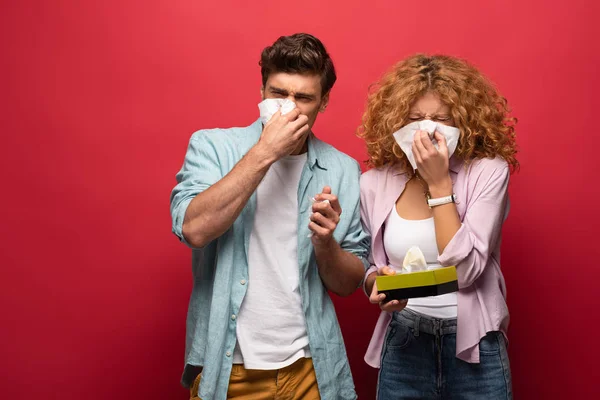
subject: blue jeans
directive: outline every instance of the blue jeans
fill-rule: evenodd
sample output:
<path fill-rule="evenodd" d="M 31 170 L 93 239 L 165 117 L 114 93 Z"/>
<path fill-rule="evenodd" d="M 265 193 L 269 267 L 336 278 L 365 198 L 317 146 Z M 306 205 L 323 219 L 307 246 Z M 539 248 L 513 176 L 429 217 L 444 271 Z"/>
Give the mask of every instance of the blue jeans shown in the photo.
<path fill-rule="evenodd" d="M 511 374 L 504 336 L 499 332 L 489 332 L 480 342 L 480 364 L 468 363 L 456 358 L 456 319 L 436 319 L 406 309 L 401 312 L 394 313 L 386 334 L 382 355 L 381 367 L 378 380 L 377 396 L 378 400 L 430 399 L 501 400 L 512 399 Z"/>

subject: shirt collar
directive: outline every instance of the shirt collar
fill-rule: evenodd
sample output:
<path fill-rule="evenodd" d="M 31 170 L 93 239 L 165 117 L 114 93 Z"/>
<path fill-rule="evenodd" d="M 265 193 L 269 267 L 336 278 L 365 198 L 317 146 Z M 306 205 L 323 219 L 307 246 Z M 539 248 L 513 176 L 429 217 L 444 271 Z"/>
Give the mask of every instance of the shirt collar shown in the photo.
<path fill-rule="evenodd" d="M 325 143 L 320 140 L 311 132 L 310 132 L 307 138 L 308 146 L 308 158 L 309 166 L 311 170 L 316 166 L 323 170 L 327 170 L 326 163 L 330 160 L 326 157 L 325 150 Z"/>

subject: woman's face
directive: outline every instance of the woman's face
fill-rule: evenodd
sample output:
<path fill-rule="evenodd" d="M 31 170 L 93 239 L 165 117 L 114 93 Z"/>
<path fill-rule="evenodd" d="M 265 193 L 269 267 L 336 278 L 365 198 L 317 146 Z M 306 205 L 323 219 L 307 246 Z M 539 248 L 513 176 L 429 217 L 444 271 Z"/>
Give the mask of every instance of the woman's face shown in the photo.
<path fill-rule="evenodd" d="M 409 111 L 408 118 L 409 123 L 426 119 L 449 126 L 454 126 L 454 122 L 449 108 L 446 104 L 442 103 L 438 95 L 432 92 L 427 92 L 416 100 L 411 106 Z"/>

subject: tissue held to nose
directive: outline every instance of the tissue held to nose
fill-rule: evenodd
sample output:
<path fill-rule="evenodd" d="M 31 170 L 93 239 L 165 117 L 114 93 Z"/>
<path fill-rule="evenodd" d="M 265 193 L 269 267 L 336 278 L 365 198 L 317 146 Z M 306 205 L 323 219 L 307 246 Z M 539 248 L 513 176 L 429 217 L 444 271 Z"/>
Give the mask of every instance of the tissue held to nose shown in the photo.
<path fill-rule="evenodd" d="M 460 135 L 460 129 L 435 122 L 430 120 L 423 120 L 411 123 L 403 127 L 392 135 L 402 150 L 406 155 L 413 169 L 417 169 L 416 161 L 412 152 L 412 146 L 414 139 L 415 133 L 420 130 L 428 133 L 436 149 L 438 149 L 437 141 L 433 138 L 436 130 L 445 137 L 448 148 L 449 156 L 450 158 L 456 149 Z"/>
<path fill-rule="evenodd" d="M 281 114 L 284 115 L 297 108 L 294 102 L 288 99 L 266 99 L 259 103 L 258 105 L 260 113 L 260 119 L 263 124 L 267 123 L 276 112 L 281 109 Z"/>

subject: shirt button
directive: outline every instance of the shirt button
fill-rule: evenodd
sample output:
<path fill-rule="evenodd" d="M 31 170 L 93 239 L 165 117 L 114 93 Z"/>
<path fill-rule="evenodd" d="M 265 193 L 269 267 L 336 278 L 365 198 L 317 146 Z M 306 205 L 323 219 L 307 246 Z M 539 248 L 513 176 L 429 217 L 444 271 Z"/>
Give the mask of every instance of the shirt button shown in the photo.
<path fill-rule="evenodd" d="M 235 321 L 237 317 L 235 316 L 237 315 L 233 314 L 232 313 L 231 320 Z"/>
<path fill-rule="evenodd" d="M 230 357 L 231 356 L 231 352 L 229 351 L 227 351 L 226 354 L 227 357 Z"/>
<path fill-rule="evenodd" d="M 240 282 L 241 285 L 245 285 L 246 284 L 246 280 L 244 279 L 243 278 Z"/>

